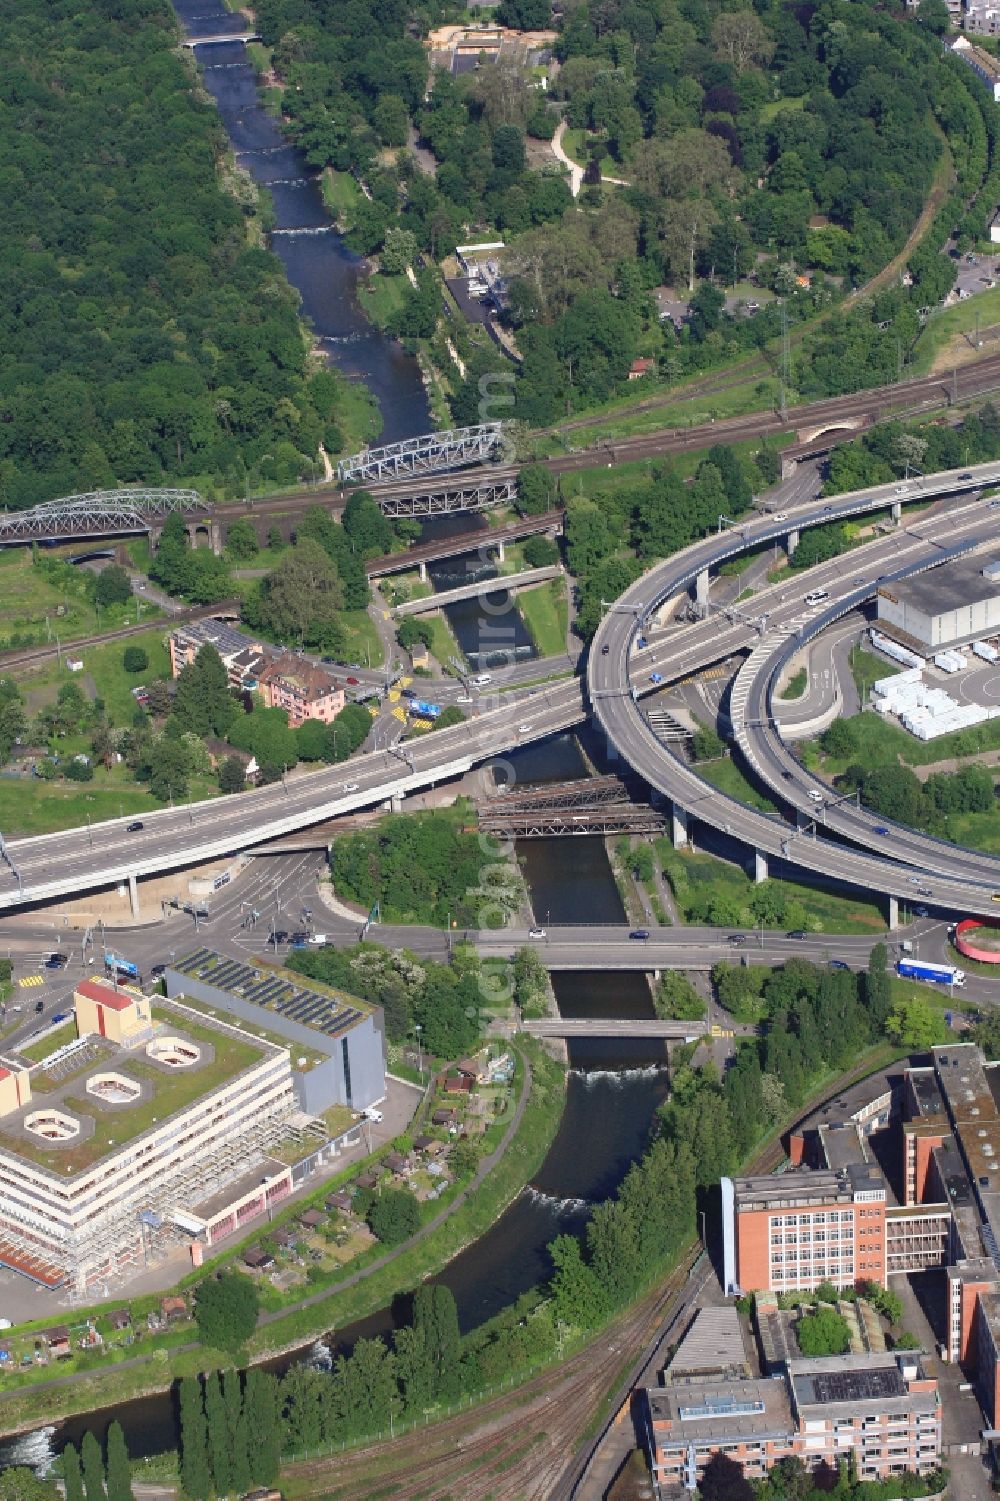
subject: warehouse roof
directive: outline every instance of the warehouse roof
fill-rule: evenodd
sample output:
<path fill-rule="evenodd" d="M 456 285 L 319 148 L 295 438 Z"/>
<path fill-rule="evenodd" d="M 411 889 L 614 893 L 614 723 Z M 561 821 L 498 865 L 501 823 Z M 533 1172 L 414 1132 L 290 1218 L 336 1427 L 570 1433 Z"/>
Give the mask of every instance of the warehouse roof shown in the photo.
<path fill-rule="evenodd" d="M 980 557 L 953 560 L 918 576 L 881 585 L 878 590 L 879 597 L 894 602 L 901 602 L 927 615 L 934 615 L 1000 597 L 1000 583 L 984 577 L 983 568 L 998 560 Z"/>

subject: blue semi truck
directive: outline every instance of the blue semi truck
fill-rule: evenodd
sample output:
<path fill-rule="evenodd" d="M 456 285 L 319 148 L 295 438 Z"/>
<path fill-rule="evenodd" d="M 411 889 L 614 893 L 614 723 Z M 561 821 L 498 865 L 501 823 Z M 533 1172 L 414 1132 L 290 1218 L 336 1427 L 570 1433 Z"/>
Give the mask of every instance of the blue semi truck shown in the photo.
<path fill-rule="evenodd" d="M 939 985 L 960 987 L 965 985 L 965 972 L 955 966 L 924 962 L 914 959 L 901 958 L 896 965 L 896 973 L 901 977 L 922 981 Z"/>

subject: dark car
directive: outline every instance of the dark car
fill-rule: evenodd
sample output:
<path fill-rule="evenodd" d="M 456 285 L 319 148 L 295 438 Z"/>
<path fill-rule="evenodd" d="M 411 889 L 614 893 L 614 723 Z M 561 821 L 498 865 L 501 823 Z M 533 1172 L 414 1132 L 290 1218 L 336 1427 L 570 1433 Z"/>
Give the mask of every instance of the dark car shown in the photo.
<path fill-rule="evenodd" d="M 131 833 L 135 833 L 143 830 L 144 826 L 142 821 L 137 820 L 127 824 L 127 832 Z"/>
<path fill-rule="evenodd" d="M 61 969 L 68 963 L 68 956 L 62 953 L 51 953 L 45 961 L 45 967 L 52 970 Z"/>
<path fill-rule="evenodd" d="M 610 650 L 610 646 L 607 642 L 602 646 L 602 650 L 601 652 L 602 656 L 607 656 Z"/>
<path fill-rule="evenodd" d="M 36 1014 L 41 1014 L 44 1010 L 44 1006 L 45 1004 L 43 1000 L 40 1000 L 35 1003 L 34 1009 Z"/>
<path fill-rule="evenodd" d="M 286 930 L 276 930 L 273 936 L 273 940 L 276 945 L 281 944 L 286 944 L 289 940 L 289 932 Z"/>
<path fill-rule="evenodd" d="M 164 975 L 167 967 L 165 964 L 159 963 L 152 966 L 151 965 L 150 974 L 152 978 L 157 979 Z"/>
<path fill-rule="evenodd" d="M 728 942 L 730 946 L 741 947 L 745 945 L 746 941 L 745 935 L 736 933 L 728 936 Z"/>
<path fill-rule="evenodd" d="M 966 472 L 959 475 L 959 480 L 965 481 L 972 480 L 973 476 L 971 472 Z"/>
<path fill-rule="evenodd" d="M 804 940 L 806 936 L 805 930 L 792 930 L 786 933 L 786 937 L 789 939 L 798 940 Z"/>
<path fill-rule="evenodd" d="M 631 931 L 628 936 L 630 940 L 647 941 L 650 936 L 649 930 L 644 928 L 638 928 Z"/>
<path fill-rule="evenodd" d="M 787 770 L 783 770 L 781 774 L 783 780 L 792 780 L 792 773 Z"/>
<path fill-rule="evenodd" d="M 833 959 L 829 961 L 829 967 L 834 970 L 848 971 L 850 967 L 845 961 L 837 959 Z"/>
<path fill-rule="evenodd" d="M 883 825 L 874 826 L 873 832 L 877 835 L 882 836 L 888 836 L 890 833 L 889 827 Z"/>

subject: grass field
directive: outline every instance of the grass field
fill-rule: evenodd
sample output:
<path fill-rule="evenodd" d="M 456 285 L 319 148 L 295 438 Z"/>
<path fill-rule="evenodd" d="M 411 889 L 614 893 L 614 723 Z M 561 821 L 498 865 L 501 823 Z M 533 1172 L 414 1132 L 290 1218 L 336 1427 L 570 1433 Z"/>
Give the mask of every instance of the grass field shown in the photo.
<path fill-rule="evenodd" d="M 957 336 L 974 333 L 978 320 L 980 328 L 984 330 L 1000 322 L 1000 287 L 977 294 L 946 309 L 937 310 L 930 316 L 915 345 L 912 360 L 913 374 L 924 374 L 933 369 L 937 355 L 963 349 L 971 351 L 971 342 Z"/>
<path fill-rule="evenodd" d="M 358 287 L 358 297 L 367 315 L 378 328 L 384 328 L 394 313 L 402 306 L 409 283 L 405 275 L 386 275 L 376 273 Z"/>
<path fill-rule="evenodd" d="M 728 756 L 715 761 L 700 763 L 696 767 L 698 774 L 722 792 L 760 811 L 769 812 L 777 811 L 775 804 L 749 782 L 739 765 Z"/>
<path fill-rule="evenodd" d="M 341 613 L 340 620 L 344 627 L 347 638 L 345 653 L 347 660 L 365 666 L 378 667 L 384 664 L 384 654 L 381 640 L 375 625 L 366 610 L 346 610 Z"/>
<path fill-rule="evenodd" d="M 683 921 L 705 921 L 700 914 L 691 915 L 695 906 L 718 900 L 721 909 L 727 909 L 725 917 L 713 919 L 722 927 L 734 925 L 749 926 L 752 922 L 751 904 L 755 884 L 740 868 L 709 854 L 675 851 L 669 839 L 660 836 L 655 842 L 656 854 L 664 874 L 670 883 Z M 776 879 L 773 886 L 783 894 L 787 902 L 797 902 L 804 910 L 802 926 L 819 933 L 877 935 L 885 930 L 885 919 L 876 905 L 859 898 L 845 897 L 822 888 Z M 785 922 L 771 925 L 783 929 Z"/>
<path fill-rule="evenodd" d="M 98 612 L 83 594 L 85 575 L 80 575 L 77 589 L 62 588 L 39 568 L 33 566 L 31 551 L 21 548 L 11 548 L 0 552 L 0 598 L 3 608 L 0 624 L 0 648 L 20 644 L 38 644 L 58 637 L 62 641 L 119 627 L 127 621 L 135 621 L 137 607 L 147 616 L 160 615 L 158 608 L 141 599 Z"/>
<path fill-rule="evenodd" d="M 116 725 L 125 726 L 131 723 L 136 706 L 130 689 L 157 678 L 170 678 L 169 654 L 165 645 L 164 626 L 134 635 L 126 641 L 85 648 L 82 653 L 83 671 L 74 675 L 57 663 L 49 663 L 40 671 L 25 676 L 22 686 L 26 697 L 38 695 L 45 701 L 54 696 L 54 690 L 67 681 L 76 681 L 86 693 L 91 682 L 96 696 L 104 700 L 109 720 Z M 126 646 L 137 646 L 145 650 L 149 659 L 149 667 L 141 675 L 126 674 L 123 665 L 123 656 Z"/>
<path fill-rule="evenodd" d="M 765 122 L 771 122 L 780 112 L 801 110 L 805 103 L 805 96 L 784 98 L 769 102 L 761 106 L 759 112 L 760 118 Z"/>
<path fill-rule="evenodd" d="M 901 761 L 911 766 L 927 765 L 951 758 L 973 757 L 980 752 L 1000 748 L 1000 718 L 926 742 L 920 741 L 873 711 L 853 716 L 846 721 L 855 733 L 855 748 L 845 757 L 823 756 L 821 764 L 826 775 L 839 775 L 851 764 L 859 762 L 867 766 Z"/>
<path fill-rule="evenodd" d="M 348 223 L 362 195 L 357 183 L 350 173 L 336 171 L 328 167 L 322 174 L 321 183 L 322 197 L 327 208 L 336 218 L 342 217 Z"/>
<path fill-rule="evenodd" d="M 808 682 L 807 668 L 803 667 L 794 673 L 778 696 L 784 700 L 792 700 L 800 698 L 805 693 Z"/>
<path fill-rule="evenodd" d="M 889 663 L 856 644 L 851 651 L 849 659 L 851 669 L 858 692 L 863 701 L 867 700 L 869 690 L 874 682 L 897 673 L 903 669 Z"/>
<path fill-rule="evenodd" d="M 553 656 L 565 651 L 568 620 L 565 579 L 553 579 L 539 586 L 517 593 L 517 604 L 540 656 Z"/>
<path fill-rule="evenodd" d="M 432 635 L 431 653 L 442 667 L 446 667 L 450 657 L 456 657 L 463 661 L 463 655 L 444 615 L 440 611 L 422 615 L 421 619 L 429 625 Z"/>

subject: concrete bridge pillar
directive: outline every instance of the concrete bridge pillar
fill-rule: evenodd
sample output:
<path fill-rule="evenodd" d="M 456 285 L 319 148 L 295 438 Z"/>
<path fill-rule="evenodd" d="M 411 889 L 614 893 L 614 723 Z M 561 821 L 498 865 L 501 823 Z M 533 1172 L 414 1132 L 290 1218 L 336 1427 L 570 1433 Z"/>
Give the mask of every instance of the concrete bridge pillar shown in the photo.
<path fill-rule="evenodd" d="M 137 917 L 140 911 L 140 907 L 137 886 L 137 874 L 131 873 L 128 877 L 129 896 L 131 913 L 133 917 Z"/>
<path fill-rule="evenodd" d="M 687 811 L 676 804 L 672 805 L 672 842 L 675 849 L 685 848 L 688 843 L 689 831 L 689 821 Z"/>
<path fill-rule="evenodd" d="M 781 461 L 781 468 L 780 472 L 782 481 L 791 478 L 797 470 L 798 464 L 798 460 L 782 456 Z"/>
<path fill-rule="evenodd" d="M 891 507 L 891 511 L 892 519 L 898 522 L 901 518 L 901 501 L 894 501 Z"/>
<path fill-rule="evenodd" d="M 213 519 L 210 526 L 210 542 L 211 550 L 216 557 L 221 556 L 222 546 L 221 526 L 217 521 Z"/>
<path fill-rule="evenodd" d="M 700 571 L 696 577 L 695 598 L 697 604 L 704 606 L 708 604 L 709 596 L 709 572 L 707 568 Z"/>
<path fill-rule="evenodd" d="M 786 542 L 786 551 L 789 558 L 792 557 L 799 544 L 800 538 L 800 534 L 799 529 L 795 528 L 789 532 Z"/>
<path fill-rule="evenodd" d="M 421 582 L 426 582 L 428 577 L 427 572 L 427 566 L 425 562 L 421 561 L 418 566 L 418 575 Z"/>
<path fill-rule="evenodd" d="M 755 861 L 754 876 L 755 882 L 759 884 L 761 882 L 768 879 L 769 870 L 768 859 L 767 855 L 758 850 L 755 853 Z"/>
<path fill-rule="evenodd" d="M 899 925 L 898 899 L 894 896 L 889 896 L 888 901 L 888 927 L 890 931 L 894 931 Z"/>
<path fill-rule="evenodd" d="M 390 800 L 390 810 L 394 813 L 398 813 L 402 810 L 402 806 L 404 801 L 404 794 L 398 792 L 393 794 Z"/>
<path fill-rule="evenodd" d="M 505 561 L 505 543 L 501 539 L 497 545 L 497 559 L 498 563 L 503 564 Z"/>

